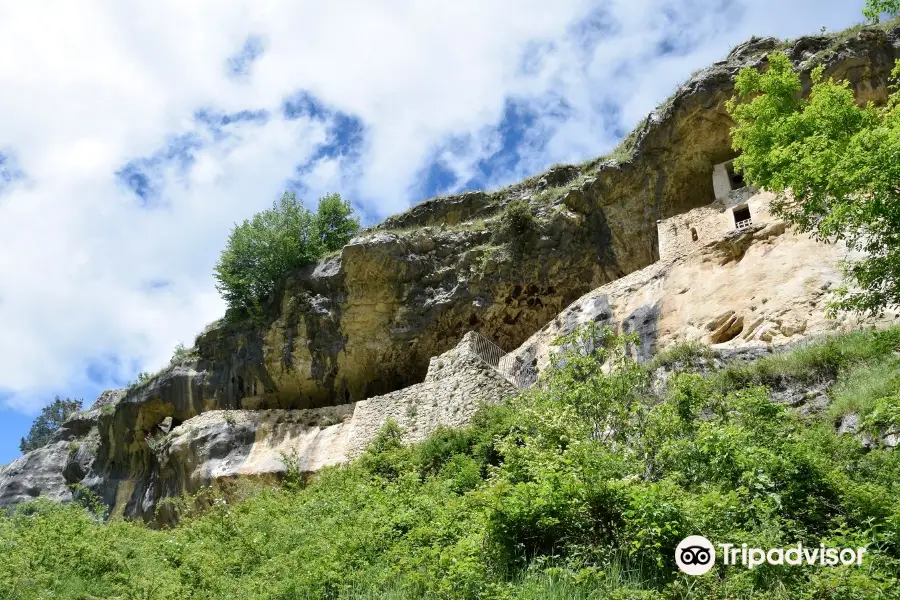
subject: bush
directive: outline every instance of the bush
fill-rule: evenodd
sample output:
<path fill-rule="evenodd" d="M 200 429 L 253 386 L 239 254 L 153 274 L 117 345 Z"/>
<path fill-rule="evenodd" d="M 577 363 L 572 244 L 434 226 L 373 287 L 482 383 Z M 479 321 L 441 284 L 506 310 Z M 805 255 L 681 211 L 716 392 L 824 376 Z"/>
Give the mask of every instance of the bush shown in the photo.
<path fill-rule="evenodd" d="M 27 435 L 20 440 L 20 449 L 23 454 L 44 446 L 48 444 L 56 432 L 67 419 L 82 408 L 82 400 L 62 399 L 57 395 L 51 404 L 43 408 L 40 414 L 33 423 Z"/>
<path fill-rule="evenodd" d="M 271 208 L 258 213 L 252 218 L 234 227 L 214 271 L 218 290 L 226 301 L 230 309 L 242 314 L 260 315 L 262 303 L 272 298 L 277 282 L 291 270 L 308 264 L 329 251 L 338 249 L 348 242 L 359 228 L 359 220 L 352 217 L 353 208 L 337 194 L 326 195 L 319 202 L 318 211 L 314 214 L 303 206 L 293 193 L 286 192 Z"/>
<path fill-rule="evenodd" d="M 170 360 L 170 365 L 176 365 L 187 361 L 197 359 L 198 354 L 195 348 L 187 348 L 183 343 L 179 342 L 173 351 L 173 354 Z"/>
<path fill-rule="evenodd" d="M 529 246 L 536 228 L 536 223 L 532 207 L 527 201 L 517 200 L 508 204 L 499 220 L 499 227 L 495 235 L 497 243 L 509 242 L 514 252 L 519 253 L 524 252 Z"/>
<path fill-rule="evenodd" d="M 154 376 L 150 372 L 142 371 L 137 373 L 135 380 L 131 381 L 127 386 L 128 390 L 133 390 L 147 382 Z"/>

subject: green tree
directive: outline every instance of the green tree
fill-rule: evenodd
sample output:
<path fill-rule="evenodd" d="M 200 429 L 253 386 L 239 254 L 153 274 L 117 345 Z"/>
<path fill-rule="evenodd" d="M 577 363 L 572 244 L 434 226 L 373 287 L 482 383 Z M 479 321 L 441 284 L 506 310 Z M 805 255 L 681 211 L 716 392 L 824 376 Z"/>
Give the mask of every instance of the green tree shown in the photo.
<path fill-rule="evenodd" d="M 866 0 L 866 4 L 863 10 L 864 15 L 873 23 L 879 23 L 881 15 L 886 13 L 891 15 L 895 15 L 900 12 L 900 0 Z"/>
<path fill-rule="evenodd" d="M 358 217 L 353 217 L 353 209 L 349 201 L 343 200 L 339 194 L 329 194 L 320 199 L 314 221 L 315 230 L 317 239 L 324 247 L 325 252 L 335 251 L 346 245 L 358 231 L 360 225 Z"/>
<path fill-rule="evenodd" d="M 850 249 L 864 252 L 863 258 L 845 263 L 846 280 L 830 308 L 879 314 L 884 308 L 900 304 L 900 160 L 900 98 L 895 91 L 885 107 L 859 106 L 848 83 L 824 79 L 821 66 L 812 72 L 813 85 L 808 98 L 801 98 L 801 82 L 787 55 L 777 52 L 769 55 L 769 67 L 764 73 L 748 67 L 740 72 L 736 81 L 737 96 L 729 102 L 728 109 L 735 122 L 732 132 L 734 149 L 743 153 L 734 163 L 751 184 L 780 194 L 772 206 L 775 214 L 822 241 L 844 241 Z M 900 67 L 896 67 L 893 76 L 900 75 Z"/>
<path fill-rule="evenodd" d="M 42 409 L 41 413 L 34 421 L 26 437 L 21 438 L 20 449 L 23 454 L 44 446 L 48 444 L 53 436 L 64 422 L 73 414 L 82 409 L 82 400 L 62 399 L 57 395 L 52 403 Z"/>
<path fill-rule="evenodd" d="M 272 296 L 277 281 L 292 269 L 300 267 L 318 258 L 326 251 L 342 245 L 358 228 L 358 221 L 352 217 L 352 207 L 335 194 L 324 197 L 319 203 L 319 212 L 313 215 L 293 193 L 287 192 L 271 208 L 260 212 L 233 229 L 214 271 L 218 290 L 231 308 L 258 315 L 263 301 Z"/>

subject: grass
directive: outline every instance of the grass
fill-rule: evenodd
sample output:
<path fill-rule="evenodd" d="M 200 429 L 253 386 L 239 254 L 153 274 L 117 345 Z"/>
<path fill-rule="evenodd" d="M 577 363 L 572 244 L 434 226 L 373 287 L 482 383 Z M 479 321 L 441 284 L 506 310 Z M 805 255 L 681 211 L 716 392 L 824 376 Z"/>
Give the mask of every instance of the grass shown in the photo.
<path fill-rule="evenodd" d="M 881 399 L 900 394 L 900 358 L 892 357 L 870 364 L 863 364 L 849 371 L 834 387 L 831 392 L 832 398 L 832 403 L 829 407 L 829 414 L 835 418 L 854 413 L 864 419 L 872 413 Z"/>
<path fill-rule="evenodd" d="M 648 368 L 652 371 L 662 367 L 669 368 L 673 366 L 679 365 L 683 368 L 693 368 L 699 366 L 702 361 L 713 358 L 713 352 L 709 346 L 700 342 L 692 341 L 682 341 L 671 345 L 658 352 L 648 364 Z"/>
<path fill-rule="evenodd" d="M 750 363 L 732 362 L 714 375 L 717 384 L 723 389 L 736 389 L 743 386 L 760 385 L 779 387 L 790 381 L 802 383 L 811 383 L 833 380 L 841 373 L 858 365 L 884 359 L 900 349 L 900 326 L 880 331 L 862 331 L 827 336 L 807 343 L 788 352 L 779 352 Z"/>
<path fill-rule="evenodd" d="M 815 63 L 819 62 L 830 54 L 836 51 L 840 46 L 856 36 L 862 31 L 866 29 L 877 29 L 886 31 L 900 24 L 900 16 L 888 20 L 874 24 L 870 24 L 860 23 L 840 31 L 831 33 L 827 32 L 823 34 L 831 39 L 831 42 L 827 48 L 815 54 L 812 60 Z"/>
<path fill-rule="evenodd" d="M 388 233 L 396 235 L 402 235 L 415 232 L 420 231 L 425 227 L 444 228 L 449 231 L 478 231 L 487 229 L 487 225 L 484 218 L 477 218 L 479 219 L 468 220 L 452 225 L 437 223 L 425 226 L 421 225 L 415 225 L 399 228 L 392 228 L 374 229 L 367 232 L 365 237 L 371 237 L 378 233 Z"/>
<path fill-rule="evenodd" d="M 571 183 L 558 186 L 550 187 L 544 189 L 536 193 L 533 197 L 533 201 L 543 204 L 548 204 L 565 194 L 574 183 Z"/>

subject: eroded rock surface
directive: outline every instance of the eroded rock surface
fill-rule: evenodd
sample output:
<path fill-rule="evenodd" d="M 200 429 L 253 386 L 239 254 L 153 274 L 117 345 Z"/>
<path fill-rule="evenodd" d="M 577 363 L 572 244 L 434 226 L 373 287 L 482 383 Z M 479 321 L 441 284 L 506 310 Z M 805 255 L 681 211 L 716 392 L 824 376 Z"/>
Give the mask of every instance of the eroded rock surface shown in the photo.
<path fill-rule="evenodd" d="M 476 410 L 484 405 L 496 403 L 516 391 L 515 387 L 473 352 L 471 333 L 452 350 L 432 359 L 425 381 L 398 391 L 350 404 L 313 409 L 223 410 L 207 411 L 176 426 L 167 434 L 160 431 L 147 442 L 153 452 L 151 472 L 140 480 L 119 482 L 119 489 L 133 490 L 128 496 L 117 495 L 114 512 L 166 523 L 172 516 L 166 511 L 156 514 L 156 508 L 162 499 L 195 492 L 202 487 L 246 477 L 276 479 L 285 472 L 285 456 L 290 457 L 301 472 L 314 472 L 326 466 L 342 463 L 360 454 L 388 419 L 393 419 L 404 430 L 404 441 L 411 442 L 422 440 L 439 426 L 460 426 L 469 421 Z M 144 490 L 138 502 L 134 497 L 134 490 Z"/>
<path fill-rule="evenodd" d="M 639 359 L 648 360 L 660 349 L 675 341 L 698 341 L 718 347 L 732 348 L 750 345 L 782 345 L 809 336 L 873 325 L 896 322 L 897 315 L 890 311 L 880 318 L 863 320 L 845 315 L 834 321 L 826 315 L 826 300 L 843 279 L 839 262 L 852 257 L 843 244 L 823 244 L 788 229 L 785 224 L 769 216 L 744 231 L 724 231 L 718 238 L 699 243 L 695 250 L 667 261 L 661 261 L 590 292 L 567 308 L 511 354 L 541 372 L 550 366 L 552 356 L 561 349 L 556 343 L 558 338 L 589 322 L 610 326 L 618 330 L 637 333 L 641 342 L 636 352 Z M 761 193 L 751 198 L 750 203 L 767 204 L 773 197 L 768 193 Z"/>
<path fill-rule="evenodd" d="M 69 442 L 55 442 L 26 454 L 4 467 L 0 467 L 0 507 L 10 506 L 42 496 L 56 501 L 69 501 L 73 497 L 62 472 L 69 458 Z"/>

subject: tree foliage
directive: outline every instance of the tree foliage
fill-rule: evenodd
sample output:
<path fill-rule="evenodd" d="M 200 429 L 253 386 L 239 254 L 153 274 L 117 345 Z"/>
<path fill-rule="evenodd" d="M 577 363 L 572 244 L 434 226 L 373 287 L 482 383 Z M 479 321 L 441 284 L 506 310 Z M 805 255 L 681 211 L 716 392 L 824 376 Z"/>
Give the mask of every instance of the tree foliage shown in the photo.
<path fill-rule="evenodd" d="M 353 217 L 354 211 L 349 201 L 341 199 L 339 194 L 329 194 L 320 199 L 315 217 L 313 222 L 315 234 L 324 252 L 332 252 L 340 249 L 348 243 L 359 230 L 359 217 Z"/>
<path fill-rule="evenodd" d="M 20 449 L 23 454 L 44 446 L 49 443 L 52 437 L 64 422 L 73 414 L 82 409 L 82 400 L 62 399 L 57 395 L 53 402 L 43 408 L 40 414 L 33 423 L 27 435 L 20 440 Z"/>
<path fill-rule="evenodd" d="M 881 14 L 886 14 L 895 15 L 900 13 L 900 0 L 866 0 L 866 4 L 863 10 L 864 15 L 873 23 L 879 23 Z"/>
<path fill-rule="evenodd" d="M 306 209 L 294 193 L 286 192 L 271 208 L 260 212 L 233 229 L 214 271 L 218 290 L 226 301 L 230 309 L 256 314 L 260 311 L 261 303 L 272 296 L 277 281 L 291 270 L 308 264 L 326 253 L 340 248 L 348 242 L 359 228 L 359 219 L 353 217 L 353 208 L 336 193 L 320 198 L 316 214 Z"/>
<path fill-rule="evenodd" d="M 787 55 L 777 52 L 769 55 L 769 67 L 764 73 L 748 67 L 740 72 L 736 81 L 737 96 L 727 106 L 736 124 L 732 131 L 734 148 L 742 153 L 734 162 L 751 184 L 781 194 L 773 206 L 774 213 L 820 240 L 845 242 L 850 249 L 864 252 L 863 258 L 844 264 L 847 278 L 831 308 L 873 313 L 900 304 L 900 159 L 900 98 L 895 91 L 885 107 L 859 106 L 848 83 L 824 79 L 821 66 L 812 72 L 813 85 L 808 98 L 801 98 L 801 82 Z"/>

